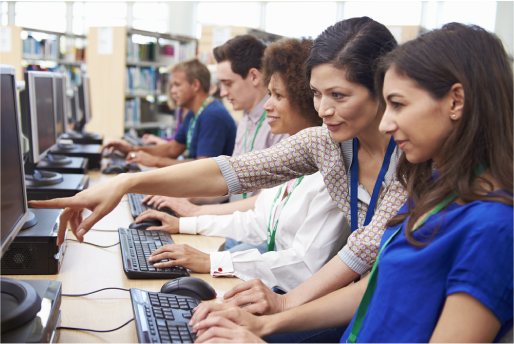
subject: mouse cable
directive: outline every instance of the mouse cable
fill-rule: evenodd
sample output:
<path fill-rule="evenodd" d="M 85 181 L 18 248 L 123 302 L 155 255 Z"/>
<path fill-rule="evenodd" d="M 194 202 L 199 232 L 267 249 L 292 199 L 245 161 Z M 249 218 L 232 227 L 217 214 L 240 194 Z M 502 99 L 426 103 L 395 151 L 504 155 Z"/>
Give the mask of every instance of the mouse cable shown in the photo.
<path fill-rule="evenodd" d="M 108 290 L 112 289 L 125 291 L 129 291 L 131 290 L 127 289 L 116 287 L 106 287 L 108 288 L 104 288 L 87 293 L 83 294 L 61 294 L 61 296 L 73 297 L 77 297 L 84 296 L 99 292 L 104 290 Z"/>
<path fill-rule="evenodd" d="M 122 325 L 114 329 L 108 330 L 98 330 L 88 329 L 82 328 L 68 327 L 61 326 L 56 328 L 58 330 L 77 330 L 81 331 L 98 332 L 100 333 L 111 332 L 118 330 L 125 326 L 131 322 L 134 321 L 134 318 L 131 319 Z"/>
<path fill-rule="evenodd" d="M 116 230 L 106 229 L 90 229 L 90 231 L 108 232 L 118 232 L 117 228 Z"/>
<path fill-rule="evenodd" d="M 101 248 L 107 248 L 115 246 L 119 244 L 121 243 L 119 242 L 115 243 L 115 244 L 104 246 L 99 245 L 87 242 L 83 242 L 81 243 L 86 244 Z M 78 240 L 67 238 L 66 240 L 68 241 L 79 242 Z"/>

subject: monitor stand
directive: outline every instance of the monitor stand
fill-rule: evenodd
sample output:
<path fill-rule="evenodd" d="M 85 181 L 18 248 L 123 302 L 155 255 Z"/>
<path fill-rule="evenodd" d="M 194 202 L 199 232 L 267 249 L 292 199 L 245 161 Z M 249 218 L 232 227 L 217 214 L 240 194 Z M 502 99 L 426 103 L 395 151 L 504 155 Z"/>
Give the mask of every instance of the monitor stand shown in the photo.
<path fill-rule="evenodd" d="M 7 278 L 0 278 L 1 288 L 1 332 L 4 333 L 12 330 L 28 322 L 34 318 L 41 309 L 41 298 L 33 287 L 27 283 Z"/>
<path fill-rule="evenodd" d="M 76 148 L 76 146 L 72 140 L 68 139 L 59 139 L 57 145 L 61 150 L 72 150 Z"/>
<path fill-rule="evenodd" d="M 63 176 L 59 173 L 47 171 L 34 170 L 33 174 L 25 174 L 25 180 L 26 186 L 33 186 L 31 187 L 44 186 L 55 185 L 63 182 Z"/>
<path fill-rule="evenodd" d="M 24 230 L 30 228 L 34 226 L 38 223 L 38 220 L 34 213 L 29 210 L 28 213 L 28 217 L 21 229 L 22 230 Z"/>
<path fill-rule="evenodd" d="M 48 154 L 43 160 L 45 160 L 49 162 L 51 166 L 63 166 L 68 165 L 72 163 L 72 161 L 69 157 L 62 155 L 52 154 Z"/>

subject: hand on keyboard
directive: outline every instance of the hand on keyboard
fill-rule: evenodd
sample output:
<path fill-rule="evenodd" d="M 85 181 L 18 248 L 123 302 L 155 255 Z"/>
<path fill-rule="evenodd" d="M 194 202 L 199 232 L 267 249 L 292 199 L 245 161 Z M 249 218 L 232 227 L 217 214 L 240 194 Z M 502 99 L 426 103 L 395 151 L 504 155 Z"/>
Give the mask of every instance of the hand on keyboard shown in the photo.
<path fill-rule="evenodd" d="M 194 204 L 183 198 L 178 198 L 162 196 L 153 196 L 149 195 L 143 199 L 143 202 L 158 209 L 164 208 L 168 208 L 172 210 L 180 217 L 186 217 L 199 216 L 198 212 L 201 208 L 199 206 Z"/>
<path fill-rule="evenodd" d="M 190 324 L 197 336 L 196 344 L 217 338 L 222 342 L 255 343 L 264 343 L 260 337 L 264 334 L 259 332 L 263 329 L 263 325 L 266 318 L 255 316 L 233 305 L 219 304 L 210 302 L 201 304 L 196 307 L 192 318 Z M 220 328 L 225 329 L 222 331 L 206 331 L 215 328 Z"/>
<path fill-rule="evenodd" d="M 161 211 L 152 210 L 148 210 L 139 215 L 135 220 L 135 222 L 138 223 L 148 219 L 156 219 L 162 221 L 162 226 L 158 227 L 150 227 L 146 230 L 159 230 L 164 231 L 168 233 L 173 234 L 179 233 L 179 219 Z"/>
<path fill-rule="evenodd" d="M 173 245 L 166 245 L 157 249 L 150 255 L 149 262 L 154 262 L 166 259 L 170 259 L 170 261 L 161 263 L 154 263 L 154 268 L 163 268 L 176 266 L 180 266 L 189 269 L 198 273 L 210 273 L 210 255 L 185 244 L 177 244 Z"/>
<path fill-rule="evenodd" d="M 104 146 L 104 149 L 111 149 L 112 151 L 117 150 L 124 154 L 126 154 L 134 149 L 133 148 L 131 145 L 124 141 L 120 141 L 116 140 L 110 142 Z"/>
<path fill-rule="evenodd" d="M 126 163 L 129 164 L 133 163 L 137 163 L 150 167 L 159 167 L 158 165 L 159 157 L 154 156 L 141 150 L 127 154 Z"/>

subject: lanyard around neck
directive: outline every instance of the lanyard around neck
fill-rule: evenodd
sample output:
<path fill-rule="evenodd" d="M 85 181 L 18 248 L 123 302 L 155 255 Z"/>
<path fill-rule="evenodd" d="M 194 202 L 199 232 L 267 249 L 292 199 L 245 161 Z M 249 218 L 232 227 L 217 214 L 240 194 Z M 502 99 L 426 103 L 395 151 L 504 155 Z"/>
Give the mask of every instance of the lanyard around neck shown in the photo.
<path fill-rule="evenodd" d="M 260 119 L 255 132 L 254 135 L 251 145 L 250 152 L 253 151 L 254 145 L 256 138 L 257 135 L 266 116 L 267 112 L 265 110 Z M 247 139 L 248 129 L 247 127 L 245 132 L 244 147 L 244 152 L 246 155 L 247 143 Z M 247 197 L 247 193 L 243 193 L 243 199 L 246 199 Z"/>
<path fill-rule="evenodd" d="M 351 179 L 351 232 L 353 233 L 358 227 L 358 142 L 357 138 L 353 138 L 353 156 L 350 169 Z M 391 137 L 386 152 L 381 169 L 375 184 L 364 222 L 364 226 L 368 225 L 373 216 L 381 186 L 388 168 L 390 160 L 396 146 L 396 143 L 393 137 Z"/>
<path fill-rule="evenodd" d="M 349 336 L 348 341 L 352 343 L 355 343 L 368 308 L 376 288 L 379 264 L 380 257 L 385 248 L 394 237 L 400 232 L 403 227 L 403 223 L 384 244 L 379 253 L 371 272 L 367 287 L 360 304 L 357 312 L 356 317 Z M 452 192 L 425 217 L 419 224 L 414 227 L 412 231 L 416 230 L 421 226 L 433 215 L 439 212 L 457 197 L 457 193 Z M 479 176 L 487 169 L 487 165 L 482 162 L 475 170 L 475 176 Z M 404 223 L 407 222 L 407 218 Z"/>
<path fill-rule="evenodd" d="M 194 131 L 198 117 L 200 116 L 206 107 L 213 98 L 212 94 L 205 100 L 195 116 L 190 120 L 188 128 L 186 142 L 186 146 L 190 157 L 190 147 Z"/>
<path fill-rule="evenodd" d="M 304 177 L 303 175 L 302 177 L 298 178 L 294 184 L 290 192 L 286 198 L 282 207 L 280 214 L 278 214 L 277 218 L 273 226 L 273 230 L 271 230 L 272 223 L 273 213 L 277 199 L 279 198 L 282 193 L 283 185 L 281 186 L 276 195 L 272 205 L 270 213 L 270 217 L 268 225 L 267 246 L 267 252 L 274 251 L 275 245 L 275 236 L 281 214 L 295 188 L 298 186 Z"/>

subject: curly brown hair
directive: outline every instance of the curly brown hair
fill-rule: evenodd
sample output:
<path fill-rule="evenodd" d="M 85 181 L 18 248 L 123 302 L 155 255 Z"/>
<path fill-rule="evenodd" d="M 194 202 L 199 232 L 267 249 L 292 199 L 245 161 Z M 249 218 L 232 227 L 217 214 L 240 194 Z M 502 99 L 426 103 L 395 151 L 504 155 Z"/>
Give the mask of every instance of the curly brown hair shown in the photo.
<path fill-rule="evenodd" d="M 262 69 L 263 83 L 267 88 L 273 74 L 278 73 L 286 86 L 286 93 L 291 105 L 299 109 L 301 115 L 312 123 L 317 126 L 321 125 L 322 121 L 314 107 L 313 96 L 305 71 L 305 66 L 313 45 L 313 40 L 305 38 L 298 39 L 292 38 L 287 38 L 272 43 L 265 51 L 262 60 Z"/>

